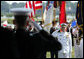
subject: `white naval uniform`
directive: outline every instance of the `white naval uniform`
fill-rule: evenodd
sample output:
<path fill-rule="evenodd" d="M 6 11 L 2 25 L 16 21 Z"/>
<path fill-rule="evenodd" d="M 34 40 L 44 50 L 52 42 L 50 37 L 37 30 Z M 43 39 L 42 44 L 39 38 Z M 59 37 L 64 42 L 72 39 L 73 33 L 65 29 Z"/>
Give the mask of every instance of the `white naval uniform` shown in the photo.
<path fill-rule="evenodd" d="M 77 38 L 74 38 L 74 46 L 75 54 L 75 58 L 80 58 L 80 47 L 79 46 L 81 45 L 77 45 L 76 42 Z"/>
<path fill-rule="evenodd" d="M 75 58 L 83 58 L 83 38 L 81 38 L 79 46 L 77 43 L 78 38 L 74 38 L 74 46 L 75 54 Z M 73 29 L 73 33 L 75 36 L 75 34 L 79 32 L 76 30 L 76 28 Z M 78 35 L 79 34 L 77 34 L 77 35 Z"/>
<path fill-rule="evenodd" d="M 58 32 L 56 31 L 52 33 L 53 36 L 58 38 L 58 40 L 62 45 L 62 51 L 61 49 L 58 53 L 58 58 L 71 58 L 72 56 L 72 44 L 71 33 L 67 32 Z"/>
<path fill-rule="evenodd" d="M 80 58 L 83 58 L 83 38 L 82 36 L 80 43 Z"/>
<path fill-rule="evenodd" d="M 83 58 L 83 38 L 81 38 L 80 43 L 80 45 L 77 45 L 76 42 L 77 37 L 76 39 L 75 37 L 74 42 L 75 54 L 75 58 Z"/>

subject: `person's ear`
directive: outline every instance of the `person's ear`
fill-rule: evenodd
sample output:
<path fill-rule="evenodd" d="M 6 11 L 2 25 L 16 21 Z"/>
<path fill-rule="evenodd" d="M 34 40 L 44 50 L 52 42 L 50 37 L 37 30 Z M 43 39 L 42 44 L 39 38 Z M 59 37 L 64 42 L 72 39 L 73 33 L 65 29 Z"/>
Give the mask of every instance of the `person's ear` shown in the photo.
<path fill-rule="evenodd" d="M 65 28 L 65 30 L 66 32 L 68 28 Z"/>

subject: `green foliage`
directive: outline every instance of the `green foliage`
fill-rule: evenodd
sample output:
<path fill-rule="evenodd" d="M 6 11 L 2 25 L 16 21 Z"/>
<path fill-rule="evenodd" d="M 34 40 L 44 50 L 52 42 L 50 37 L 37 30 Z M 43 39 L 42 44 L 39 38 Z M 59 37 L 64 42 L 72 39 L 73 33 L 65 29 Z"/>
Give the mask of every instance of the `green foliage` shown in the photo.
<path fill-rule="evenodd" d="M 5 14 L 9 12 L 9 6 L 10 6 L 7 2 L 3 1 L 1 1 L 1 13 Z"/>
<path fill-rule="evenodd" d="M 2 1 L 1 2 L 1 14 L 6 15 L 7 13 L 11 13 L 9 11 L 9 9 L 14 8 L 18 8 L 26 6 L 25 5 L 25 3 L 17 3 L 15 2 L 11 4 L 6 3 L 8 2 Z M 69 1 L 66 1 L 66 14 L 76 14 L 77 1 L 75 4 L 74 2 L 74 4 Z M 41 15 L 41 10 L 36 10 L 36 17 L 42 16 Z M 59 15 L 60 10 L 59 6 L 57 9 L 56 7 L 56 15 Z M 43 3 L 43 12 L 44 12 L 46 5 L 46 3 Z M 71 10 L 68 10 L 69 7 L 71 7 Z"/>
<path fill-rule="evenodd" d="M 46 58 L 51 58 L 51 54 L 49 50 L 47 53 L 46 51 Z M 74 58 L 75 54 L 74 56 L 75 51 L 74 53 L 74 47 L 72 47 L 72 58 Z"/>
<path fill-rule="evenodd" d="M 13 3 L 11 3 L 13 4 L 9 6 L 12 8 L 17 8 L 18 6 L 19 5 L 15 2 Z"/>
<path fill-rule="evenodd" d="M 14 24 L 13 23 L 11 20 L 7 22 L 10 24 Z"/>
<path fill-rule="evenodd" d="M 11 4 L 6 3 L 8 2 L 2 1 L 1 2 L 1 14 L 6 15 L 6 13 L 8 17 L 8 13 L 10 13 L 10 9 L 13 8 L 21 8 L 25 6 L 25 3 L 17 3 L 15 2 Z M 9 15 L 10 15 L 11 14 L 9 14 Z"/>
<path fill-rule="evenodd" d="M 1 21 L 3 21 L 7 20 L 9 24 L 13 24 L 13 19 L 1 19 Z"/>
<path fill-rule="evenodd" d="M 12 17 L 14 15 L 10 13 L 7 13 L 6 16 L 8 17 Z"/>
<path fill-rule="evenodd" d="M 18 7 L 24 7 L 25 5 L 25 3 L 18 3 Z"/>
<path fill-rule="evenodd" d="M 15 2 L 11 4 L 10 7 L 11 8 L 21 8 L 25 6 L 25 3 L 17 3 Z"/>
<path fill-rule="evenodd" d="M 8 23 L 11 24 L 13 24 L 13 19 L 8 19 Z"/>
<path fill-rule="evenodd" d="M 1 17 L 3 17 L 3 14 L 1 14 Z"/>

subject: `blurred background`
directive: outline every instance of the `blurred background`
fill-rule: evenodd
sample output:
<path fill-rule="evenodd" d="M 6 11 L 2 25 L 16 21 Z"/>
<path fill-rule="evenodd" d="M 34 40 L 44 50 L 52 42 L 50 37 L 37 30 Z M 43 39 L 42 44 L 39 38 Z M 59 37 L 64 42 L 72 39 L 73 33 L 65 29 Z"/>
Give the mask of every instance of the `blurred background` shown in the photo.
<path fill-rule="evenodd" d="M 5 21 L 6 19 L 8 23 L 11 24 L 12 24 L 12 20 L 14 19 L 13 15 L 10 13 L 10 9 L 13 8 L 25 7 L 26 1 L 1 1 L 1 23 Z M 66 13 L 67 21 L 70 22 L 74 19 L 75 19 L 76 12 L 76 8 L 77 4 L 78 1 L 66 1 Z M 36 18 L 39 19 L 35 21 L 43 21 L 41 19 L 42 17 L 40 16 L 42 16 L 40 8 L 39 10 L 36 10 Z M 59 20 L 59 10 L 60 12 L 59 8 L 60 7 L 56 8 L 56 20 Z M 44 12 L 46 4 L 46 1 L 42 1 L 43 3 L 43 12 Z M 37 12 L 38 12 L 38 13 L 37 14 Z"/>

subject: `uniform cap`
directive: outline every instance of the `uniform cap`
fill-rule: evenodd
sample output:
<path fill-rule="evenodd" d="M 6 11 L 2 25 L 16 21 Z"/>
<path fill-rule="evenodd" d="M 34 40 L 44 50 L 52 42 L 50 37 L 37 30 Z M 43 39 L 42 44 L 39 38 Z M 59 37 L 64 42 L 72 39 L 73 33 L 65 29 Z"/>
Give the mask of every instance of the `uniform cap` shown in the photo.
<path fill-rule="evenodd" d="M 32 9 L 22 8 L 12 8 L 14 9 L 10 9 L 10 12 L 14 13 L 14 15 L 27 15 L 31 13 Z"/>
<path fill-rule="evenodd" d="M 68 25 L 66 23 L 62 23 L 61 26 L 62 27 L 66 27 Z"/>

